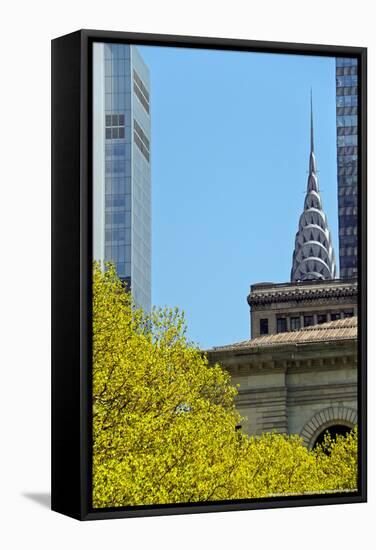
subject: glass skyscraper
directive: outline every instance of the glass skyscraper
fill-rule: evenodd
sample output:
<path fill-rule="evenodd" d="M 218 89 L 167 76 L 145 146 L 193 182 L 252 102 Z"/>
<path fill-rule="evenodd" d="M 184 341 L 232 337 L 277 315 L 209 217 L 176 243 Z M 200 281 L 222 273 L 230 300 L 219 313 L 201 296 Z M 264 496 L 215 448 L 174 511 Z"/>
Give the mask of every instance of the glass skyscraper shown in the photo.
<path fill-rule="evenodd" d="M 131 45 L 100 43 L 94 43 L 93 49 L 93 258 L 102 262 L 110 261 L 114 263 L 119 277 L 129 285 L 136 304 L 149 313 L 151 306 L 151 230 L 150 103 L 150 84 L 149 71 L 136 47 Z"/>
<path fill-rule="evenodd" d="M 358 173 L 358 81 L 358 74 L 357 60 L 352 58 L 336 58 L 336 99 L 337 143 L 338 202 L 339 216 L 339 252 L 340 278 L 357 277 L 357 199 L 358 187 L 357 183 Z"/>

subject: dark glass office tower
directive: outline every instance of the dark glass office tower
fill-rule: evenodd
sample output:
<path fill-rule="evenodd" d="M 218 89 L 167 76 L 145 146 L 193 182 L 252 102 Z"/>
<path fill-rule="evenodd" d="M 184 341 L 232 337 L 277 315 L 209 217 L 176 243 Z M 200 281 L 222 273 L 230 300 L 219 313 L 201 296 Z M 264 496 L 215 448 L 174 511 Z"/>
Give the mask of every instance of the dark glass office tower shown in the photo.
<path fill-rule="evenodd" d="M 338 198 L 339 222 L 339 254 L 340 274 L 341 278 L 357 277 L 357 196 L 358 188 L 357 184 L 358 172 L 358 89 L 357 84 L 358 74 L 357 60 L 350 58 L 336 58 L 336 82 L 337 148 Z"/>
<path fill-rule="evenodd" d="M 136 304 L 149 313 L 151 306 L 151 180 L 150 157 L 150 96 L 149 71 L 136 47 L 130 45 L 95 43 L 93 48 L 93 258 L 102 262 L 111 261 L 116 265 L 118 275 L 129 284 Z"/>

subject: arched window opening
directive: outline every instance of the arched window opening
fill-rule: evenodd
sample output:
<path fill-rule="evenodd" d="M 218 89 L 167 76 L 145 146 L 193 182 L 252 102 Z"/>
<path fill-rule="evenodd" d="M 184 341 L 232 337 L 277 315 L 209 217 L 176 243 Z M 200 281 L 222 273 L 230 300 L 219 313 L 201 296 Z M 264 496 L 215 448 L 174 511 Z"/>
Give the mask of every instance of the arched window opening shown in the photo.
<path fill-rule="evenodd" d="M 313 445 L 313 449 L 314 448 L 318 446 L 325 442 L 324 441 L 325 435 L 329 433 L 329 434 L 332 439 L 335 439 L 337 435 L 346 436 L 351 430 L 351 428 L 347 426 L 338 424 L 336 425 L 330 426 L 324 429 L 318 436 L 315 441 Z"/>

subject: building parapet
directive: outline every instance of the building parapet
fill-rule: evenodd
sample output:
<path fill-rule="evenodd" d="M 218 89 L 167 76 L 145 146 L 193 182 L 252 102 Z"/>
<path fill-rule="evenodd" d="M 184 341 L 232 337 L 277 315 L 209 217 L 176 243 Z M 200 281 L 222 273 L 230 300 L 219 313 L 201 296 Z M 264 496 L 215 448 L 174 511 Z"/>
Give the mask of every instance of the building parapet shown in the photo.
<path fill-rule="evenodd" d="M 315 280 L 287 283 L 260 283 L 251 285 L 250 289 L 250 293 L 247 298 L 247 302 L 251 307 L 264 304 L 276 302 L 316 300 L 320 298 L 327 298 L 350 297 L 357 296 L 357 279 L 335 279 L 330 281 Z"/>

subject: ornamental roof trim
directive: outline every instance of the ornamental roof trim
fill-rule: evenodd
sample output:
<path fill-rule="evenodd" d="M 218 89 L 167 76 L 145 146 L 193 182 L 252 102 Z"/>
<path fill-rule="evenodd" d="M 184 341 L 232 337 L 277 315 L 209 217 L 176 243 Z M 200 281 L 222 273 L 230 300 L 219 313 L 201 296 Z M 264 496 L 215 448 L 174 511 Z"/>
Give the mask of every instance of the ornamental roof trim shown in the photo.
<path fill-rule="evenodd" d="M 298 345 L 303 344 L 351 340 L 355 341 L 357 337 L 357 316 L 341 319 L 300 329 L 300 330 L 270 335 L 261 336 L 256 338 L 224 346 L 214 347 L 206 352 L 211 353 L 233 351 L 242 351 L 275 347 L 292 344 Z"/>
<path fill-rule="evenodd" d="M 255 288 L 255 285 L 251 287 L 251 291 L 247 299 L 249 306 L 274 302 L 310 300 L 321 298 L 332 298 L 357 296 L 358 291 L 357 286 L 357 280 L 348 281 L 334 280 L 332 281 L 316 281 L 316 285 L 301 283 L 288 283 L 284 285 L 272 285 L 263 287 Z"/>

